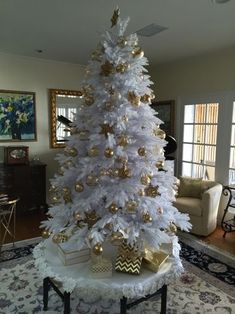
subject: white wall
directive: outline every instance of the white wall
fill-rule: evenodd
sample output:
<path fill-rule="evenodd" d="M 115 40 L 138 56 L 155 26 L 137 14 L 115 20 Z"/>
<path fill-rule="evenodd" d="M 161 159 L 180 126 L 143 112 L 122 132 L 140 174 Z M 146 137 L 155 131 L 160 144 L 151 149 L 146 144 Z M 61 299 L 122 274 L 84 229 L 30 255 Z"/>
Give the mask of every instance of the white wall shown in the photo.
<path fill-rule="evenodd" d="M 18 142 L 4 142 L 0 143 L 1 150 L 0 161 L 3 159 L 3 150 L 2 146 L 15 145 L 25 145 L 29 146 L 29 157 L 31 158 L 35 155 L 39 156 L 41 161 L 47 163 L 47 180 L 53 176 L 57 168 L 57 164 L 54 160 L 55 154 L 59 152 L 59 149 L 50 149 L 50 132 L 49 109 L 49 105 L 48 88 L 55 88 L 79 90 L 80 86 L 80 83 L 83 78 L 84 72 L 84 66 L 59 62 L 45 60 L 0 53 L 0 89 L 23 91 L 31 91 L 36 93 L 36 115 L 37 137 L 37 141 L 31 142 L 26 142 L 22 141 Z"/>
<path fill-rule="evenodd" d="M 167 100 L 174 99 L 176 103 L 176 115 L 175 119 L 176 131 L 176 138 L 180 147 L 182 124 L 182 106 L 186 99 L 216 99 L 220 102 L 221 111 L 219 123 L 222 127 L 218 131 L 218 141 L 222 149 L 218 152 L 220 160 L 220 167 L 218 171 L 217 179 L 222 183 L 226 183 L 227 173 L 223 172 L 224 163 L 228 163 L 229 155 L 228 149 L 230 142 L 230 129 L 232 106 L 232 100 L 235 100 L 235 47 L 231 48 L 225 49 L 206 56 L 194 57 L 153 67 L 151 67 L 149 72 L 154 83 L 154 90 L 158 100 Z M 222 215 L 226 200 L 222 196 L 219 214 L 219 221 Z M 178 157 L 180 153 L 180 148 L 176 155 Z"/>

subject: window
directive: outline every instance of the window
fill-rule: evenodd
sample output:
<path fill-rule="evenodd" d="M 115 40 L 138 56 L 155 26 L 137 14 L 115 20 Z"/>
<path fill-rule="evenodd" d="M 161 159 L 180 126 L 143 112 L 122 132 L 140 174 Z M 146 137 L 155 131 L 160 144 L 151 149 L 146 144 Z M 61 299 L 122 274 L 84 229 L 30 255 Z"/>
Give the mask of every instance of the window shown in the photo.
<path fill-rule="evenodd" d="M 182 155 L 182 176 L 202 177 L 205 179 L 214 180 L 215 178 L 216 147 L 217 137 L 218 111 L 219 104 L 217 103 L 205 103 L 201 104 L 189 104 L 184 106 L 183 140 Z M 234 171 L 235 169 L 235 162 L 234 164 Z"/>
<path fill-rule="evenodd" d="M 231 138 L 230 151 L 230 155 L 229 172 L 229 184 L 234 184 L 235 182 L 235 100 L 233 103 L 233 108 L 232 123 Z"/>

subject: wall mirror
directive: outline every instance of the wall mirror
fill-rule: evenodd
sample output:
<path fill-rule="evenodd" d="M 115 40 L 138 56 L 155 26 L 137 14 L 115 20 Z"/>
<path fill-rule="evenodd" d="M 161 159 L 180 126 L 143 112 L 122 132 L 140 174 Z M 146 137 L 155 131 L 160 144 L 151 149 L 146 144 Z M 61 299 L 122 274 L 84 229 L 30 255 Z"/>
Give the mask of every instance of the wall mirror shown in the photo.
<path fill-rule="evenodd" d="M 65 147 L 66 137 L 70 136 L 70 124 L 74 119 L 75 116 L 81 105 L 82 101 L 82 95 L 81 91 L 66 90 L 58 89 L 49 89 L 50 98 L 50 102 L 51 124 L 51 148 L 61 148 Z"/>

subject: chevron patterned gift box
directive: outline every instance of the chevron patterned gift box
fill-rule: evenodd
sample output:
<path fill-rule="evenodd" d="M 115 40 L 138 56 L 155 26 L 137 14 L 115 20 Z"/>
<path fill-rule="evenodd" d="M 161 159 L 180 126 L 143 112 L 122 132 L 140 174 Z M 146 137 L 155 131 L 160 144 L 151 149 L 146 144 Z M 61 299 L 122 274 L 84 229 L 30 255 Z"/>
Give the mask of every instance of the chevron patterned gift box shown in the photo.
<path fill-rule="evenodd" d="M 119 249 L 119 253 L 116 259 L 115 268 L 116 271 L 128 273 L 138 275 L 140 274 L 140 270 L 142 261 L 142 256 L 140 252 L 135 248 L 128 245 L 124 242 L 123 243 Z"/>

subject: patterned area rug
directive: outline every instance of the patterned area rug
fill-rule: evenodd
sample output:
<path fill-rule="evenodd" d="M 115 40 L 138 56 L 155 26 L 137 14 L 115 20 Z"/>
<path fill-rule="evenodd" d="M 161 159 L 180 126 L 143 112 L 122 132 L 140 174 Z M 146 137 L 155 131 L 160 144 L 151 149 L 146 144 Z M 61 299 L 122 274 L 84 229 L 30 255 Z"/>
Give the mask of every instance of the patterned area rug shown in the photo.
<path fill-rule="evenodd" d="M 199 314 L 206 313 L 231 314 L 235 313 L 235 288 L 234 290 L 235 277 L 234 260 L 232 256 L 215 252 L 191 239 L 187 239 L 181 238 L 182 254 L 183 261 L 185 268 L 185 273 L 178 279 L 168 287 L 167 310 L 167 314 Z M 0 256 L 0 276 L 1 280 L 0 293 L 0 314 L 9 314 L 13 313 L 22 314 L 46 313 L 50 314 L 63 313 L 63 306 L 61 301 L 52 289 L 50 292 L 49 303 L 49 307 L 47 312 L 43 312 L 42 307 L 42 280 L 39 273 L 35 268 L 31 253 L 35 244 L 30 244 L 12 249 L 8 249 L 2 252 Z M 71 313 L 90 314 L 115 314 L 119 313 L 119 303 L 111 300 L 89 298 L 89 300 L 78 300 L 75 294 L 72 294 Z M 143 314 L 147 314 L 160 313 L 160 302 L 157 298 L 142 303 L 128 311 L 128 313 Z"/>

